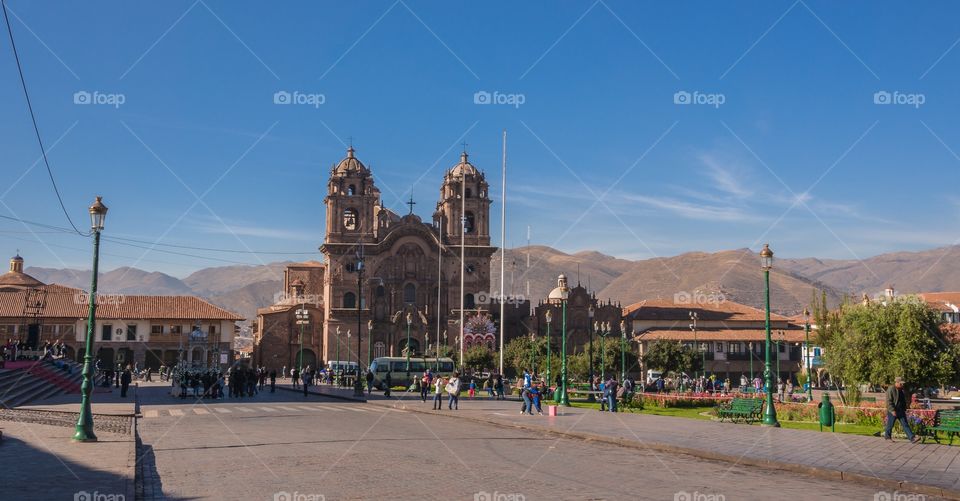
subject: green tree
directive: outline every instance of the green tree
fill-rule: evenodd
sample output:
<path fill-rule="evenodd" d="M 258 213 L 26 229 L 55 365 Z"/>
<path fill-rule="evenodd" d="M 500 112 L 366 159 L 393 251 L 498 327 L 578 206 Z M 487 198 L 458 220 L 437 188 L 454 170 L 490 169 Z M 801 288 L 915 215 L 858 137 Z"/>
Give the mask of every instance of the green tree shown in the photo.
<path fill-rule="evenodd" d="M 494 353 L 487 348 L 486 346 L 481 344 L 473 346 L 466 350 L 464 354 L 464 368 L 473 369 L 477 371 L 482 371 L 486 369 L 494 367 Z"/>
<path fill-rule="evenodd" d="M 897 376 L 901 376 L 914 386 L 943 386 L 957 380 L 957 349 L 951 346 L 942 333 L 940 316 L 918 298 L 908 296 L 880 302 L 876 301 L 857 304 L 845 303 L 835 312 L 827 312 L 824 316 L 827 328 L 819 334 L 819 341 L 825 348 L 824 357 L 825 365 L 832 375 L 847 385 L 858 385 L 864 383 L 875 385 L 888 384 Z"/>
<path fill-rule="evenodd" d="M 685 372 L 689 374 L 700 371 L 702 364 L 701 358 L 695 349 L 677 342 L 662 339 L 653 343 L 644 355 L 643 360 L 645 366 L 659 370 L 665 373 L 674 373 Z"/>

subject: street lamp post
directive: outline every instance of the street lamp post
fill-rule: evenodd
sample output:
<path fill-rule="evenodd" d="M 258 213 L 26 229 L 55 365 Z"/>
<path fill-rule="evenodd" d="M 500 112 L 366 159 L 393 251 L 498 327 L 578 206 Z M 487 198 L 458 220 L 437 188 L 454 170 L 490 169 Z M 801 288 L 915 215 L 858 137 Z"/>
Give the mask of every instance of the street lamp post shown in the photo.
<path fill-rule="evenodd" d="M 762 421 L 762 426 L 779 427 L 773 396 L 774 385 L 772 369 L 771 353 L 771 349 L 770 300 L 769 274 L 773 264 L 773 253 L 768 244 L 764 244 L 764 246 L 760 253 L 761 261 L 761 268 L 763 272 L 764 280 L 765 314 L 765 330 L 766 334 L 765 345 L 765 365 L 764 370 L 766 389 L 766 407 Z"/>
<path fill-rule="evenodd" d="M 546 377 L 545 386 L 549 390 L 551 382 L 550 378 L 551 374 L 551 332 L 552 310 L 548 309 L 545 314 L 545 318 L 547 325 L 546 335 L 547 345 L 546 372 Z"/>
<path fill-rule="evenodd" d="M 780 360 L 781 358 L 780 353 L 783 348 L 785 340 L 785 336 L 783 330 L 778 331 L 779 338 L 777 342 L 776 354 L 777 362 L 777 373 L 776 380 L 778 387 L 781 379 Z"/>
<path fill-rule="evenodd" d="M 305 308 L 305 304 L 302 304 L 302 307 L 296 311 L 296 324 L 300 327 L 299 340 L 300 350 L 299 348 L 298 372 L 303 373 L 303 338 L 304 326 L 309 323 L 309 313 Z"/>
<path fill-rule="evenodd" d="M 588 370 L 589 376 L 589 387 L 591 391 L 588 395 L 588 402 L 593 402 L 597 401 L 593 392 L 594 374 L 593 338 L 594 329 L 593 331 L 595 310 L 592 304 L 588 307 L 588 323 L 589 345 L 589 352 L 588 356 L 589 360 L 589 366 Z"/>
<path fill-rule="evenodd" d="M 368 355 L 367 366 L 370 367 L 372 361 L 373 331 L 373 320 L 371 319 L 367 321 L 368 333 Z"/>
<path fill-rule="evenodd" d="M 805 322 L 805 363 L 807 371 L 808 402 L 812 402 L 812 370 L 810 360 L 810 345 L 809 340 L 810 322 L 809 323 L 810 312 L 806 307 L 803 311 Z"/>
<path fill-rule="evenodd" d="M 750 373 L 750 384 L 753 385 L 754 375 L 753 367 L 754 349 L 754 343 L 749 341 L 749 351 Z"/>
<path fill-rule="evenodd" d="M 95 330 L 96 297 L 97 287 L 100 236 L 108 209 L 102 202 L 102 197 L 97 196 L 95 201 L 89 208 L 91 220 L 91 228 L 94 239 L 94 251 L 91 286 L 85 344 L 84 361 L 81 390 L 82 396 L 80 412 L 73 437 L 74 441 L 88 442 L 97 440 L 94 430 L 93 418 L 90 399 L 93 385 L 93 338 Z"/>
<path fill-rule="evenodd" d="M 701 369 L 703 376 L 706 377 L 705 362 L 705 355 L 704 351 L 702 347 L 698 341 L 697 334 L 697 328 L 698 312 L 694 311 L 690 311 L 689 314 L 691 321 L 690 327 L 693 332 L 695 345 L 701 353 L 702 362 Z M 695 372 L 695 378 L 697 377 Z"/>
<path fill-rule="evenodd" d="M 535 373 L 534 362 L 535 364 L 535 356 L 534 352 L 535 348 L 535 335 L 532 331 L 530 334 L 530 341 L 531 345 L 530 354 L 530 361 L 529 368 L 531 372 L 531 378 L 533 378 Z"/>
<path fill-rule="evenodd" d="M 621 336 L 621 384 L 626 378 L 625 357 L 627 344 L 626 339 L 626 330 L 627 326 L 625 321 L 621 320 L 620 324 Z"/>
<path fill-rule="evenodd" d="M 605 374 L 605 340 L 609 330 L 610 326 L 609 322 L 601 322 L 597 321 L 595 327 L 598 332 L 598 334 L 601 338 L 601 380 L 606 381 Z"/>
<path fill-rule="evenodd" d="M 568 289 L 564 286 L 561 290 L 562 314 L 561 322 L 562 326 L 561 332 L 562 334 L 561 352 L 562 359 L 561 382 L 560 386 L 561 393 L 555 397 L 555 402 L 565 406 L 569 406 L 568 387 L 567 362 L 567 352 L 566 348 L 567 332 L 566 322 L 567 318 L 566 309 L 568 294 Z"/>
<path fill-rule="evenodd" d="M 407 378 L 409 381 L 410 375 L 410 334 L 412 322 L 413 320 L 412 313 L 408 312 L 406 316 L 407 333 L 406 352 L 406 366 Z"/>
<path fill-rule="evenodd" d="M 332 369 L 336 371 L 335 375 L 339 384 L 340 378 L 342 375 L 342 371 L 340 359 L 340 336 L 341 330 L 339 325 L 335 329 L 336 337 L 336 365 Z"/>

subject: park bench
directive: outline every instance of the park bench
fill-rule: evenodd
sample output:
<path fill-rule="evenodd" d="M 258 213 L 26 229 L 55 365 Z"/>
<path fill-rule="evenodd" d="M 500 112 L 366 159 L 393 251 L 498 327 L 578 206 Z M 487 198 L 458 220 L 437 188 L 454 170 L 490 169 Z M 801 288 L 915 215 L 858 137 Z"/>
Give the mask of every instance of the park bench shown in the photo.
<path fill-rule="evenodd" d="M 949 438 L 949 444 L 952 445 L 953 436 L 960 434 L 960 409 L 954 409 L 952 410 L 939 410 L 935 412 L 934 425 L 928 429 L 935 441 L 939 443 L 939 432 L 945 432 Z"/>
<path fill-rule="evenodd" d="M 760 419 L 764 400 L 752 398 L 733 398 L 729 403 L 719 404 L 714 409 L 717 416 L 721 422 L 727 417 L 733 422 L 737 422 L 741 420 L 749 424 Z"/>

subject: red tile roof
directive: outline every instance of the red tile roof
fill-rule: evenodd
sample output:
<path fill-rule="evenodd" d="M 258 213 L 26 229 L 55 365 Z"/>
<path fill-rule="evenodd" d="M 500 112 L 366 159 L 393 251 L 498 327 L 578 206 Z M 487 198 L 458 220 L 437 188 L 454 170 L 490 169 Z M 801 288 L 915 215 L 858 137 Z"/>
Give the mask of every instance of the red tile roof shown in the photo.
<path fill-rule="evenodd" d="M 638 302 L 624 308 L 625 316 L 633 320 L 665 320 L 690 321 L 689 312 L 696 311 L 701 321 L 764 321 L 764 311 L 742 304 L 727 300 L 696 303 L 680 302 L 668 299 L 656 299 Z M 771 320 L 778 321 L 786 321 L 790 318 L 771 312 Z"/>
<path fill-rule="evenodd" d="M 765 341 L 767 332 L 763 329 L 721 329 L 697 330 L 696 341 Z M 650 341 L 664 339 L 668 340 L 691 341 L 695 340 L 693 332 L 688 329 L 650 329 L 634 337 L 642 341 Z M 804 342 L 804 331 L 796 329 L 782 329 L 784 335 L 783 339 L 788 342 Z M 772 339 L 777 342 L 781 339 L 779 335 L 780 330 L 772 330 Z"/>
<path fill-rule="evenodd" d="M 125 319 L 202 320 L 244 320 L 241 316 L 223 309 L 194 296 L 161 296 L 121 295 L 98 295 L 96 318 L 113 319 Z M 83 291 L 62 286 L 52 287 L 47 285 L 46 303 L 41 317 L 52 318 L 83 318 L 87 316 L 89 296 Z M 0 292 L 0 317 L 9 317 L 18 318 L 22 316 L 27 294 L 26 290 L 16 292 Z"/>

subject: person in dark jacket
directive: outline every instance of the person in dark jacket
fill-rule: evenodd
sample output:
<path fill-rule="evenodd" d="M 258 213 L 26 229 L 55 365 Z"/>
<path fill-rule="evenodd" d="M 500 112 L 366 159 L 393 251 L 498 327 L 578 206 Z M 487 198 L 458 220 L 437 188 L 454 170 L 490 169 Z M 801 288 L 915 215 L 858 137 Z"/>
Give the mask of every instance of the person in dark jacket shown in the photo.
<path fill-rule="evenodd" d="M 904 385 L 904 380 L 900 377 L 896 377 L 894 385 L 889 386 L 886 392 L 886 409 L 887 413 L 884 437 L 887 440 L 892 440 L 892 430 L 895 422 L 899 420 L 908 439 L 912 442 L 916 442 L 920 439 L 914 435 L 906 417 L 907 397 L 906 393 L 903 389 Z"/>
<path fill-rule="evenodd" d="M 129 365 L 122 373 L 120 377 L 121 389 L 121 397 L 125 398 L 127 394 L 128 389 L 132 379 L 132 376 Z"/>

